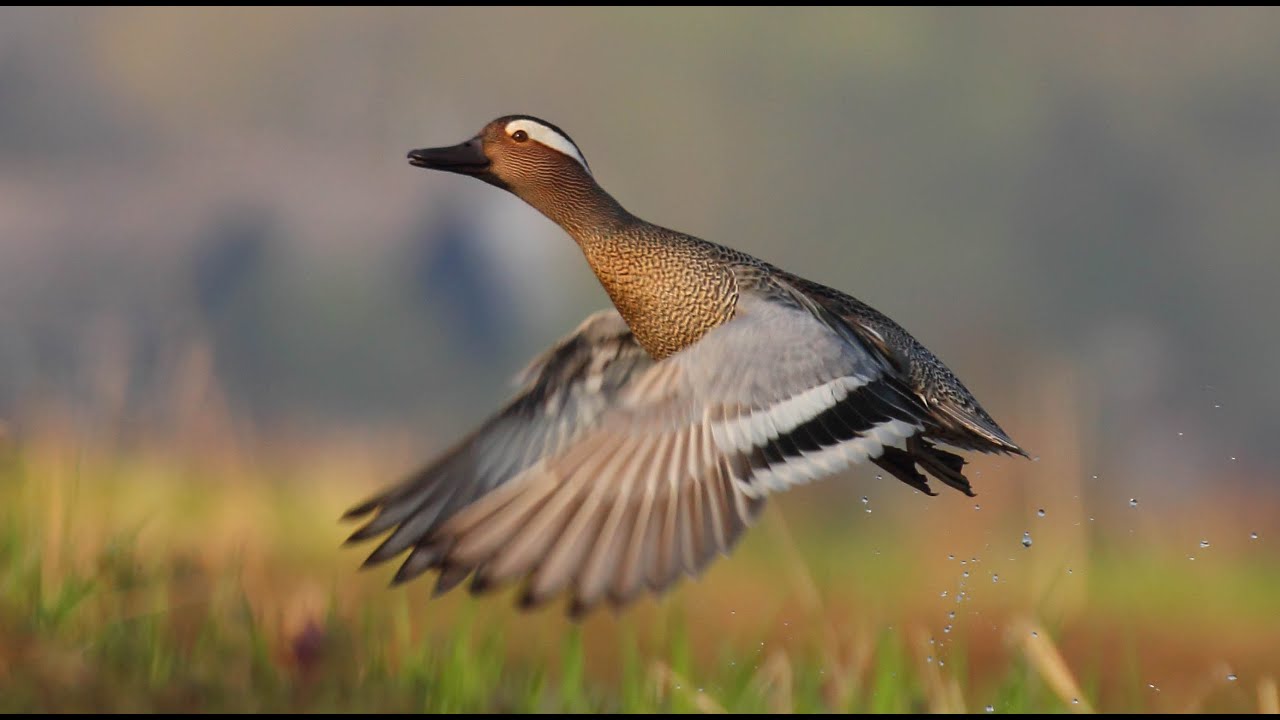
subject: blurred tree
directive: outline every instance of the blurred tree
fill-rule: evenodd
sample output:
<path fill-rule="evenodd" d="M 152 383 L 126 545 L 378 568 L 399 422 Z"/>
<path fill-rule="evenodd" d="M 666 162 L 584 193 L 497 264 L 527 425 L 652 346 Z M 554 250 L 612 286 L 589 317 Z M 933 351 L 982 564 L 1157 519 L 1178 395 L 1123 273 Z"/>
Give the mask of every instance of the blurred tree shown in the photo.
<path fill-rule="evenodd" d="M 492 367 L 496 359 L 504 358 L 511 349 L 510 338 L 515 330 L 510 309 L 514 300 L 479 240 L 483 229 L 475 214 L 455 202 L 439 202 L 423 215 L 412 233 L 410 244 L 407 280 L 419 311 L 440 315 L 460 355 Z"/>

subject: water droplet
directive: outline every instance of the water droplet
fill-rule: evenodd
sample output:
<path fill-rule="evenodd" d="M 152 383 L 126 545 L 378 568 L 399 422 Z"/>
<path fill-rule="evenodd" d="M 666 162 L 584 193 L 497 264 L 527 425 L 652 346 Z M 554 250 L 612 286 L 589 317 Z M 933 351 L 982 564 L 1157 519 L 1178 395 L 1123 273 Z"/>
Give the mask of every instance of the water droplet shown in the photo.
<path fill-rule="evenodd" d="M 993 713 L 995 708 L 991 705 L 987 705 L 984 710 L 988 713 Z"/>
<path fill-rule="evenodd" d="M 1237 460 L 1237 457 L 1235 456 L 1230 456 L 1229 460 L 1233 462 Z"/>
<path fill-rule="evenodd" d="M 1045 517 L 1046 513 L 1044 509 L 1040 508 L 1037 512 L 1037 516 L 1041 518 Z"/>
<path fill-rule="evenodd" d="M 955 555 L 953 554 L 948 554 L 947 559 L 949 560 L 953 560 L 955 559 Z"/>
<path fill-rule="evenodd" d="M 962 572 L 962 577 L 964 578 L 968 578 L 970 574 L 968 570 Z"/>
<path fill-rule="evenodd" d="M 872 513 L 872 509 L 868 507 L 868 508 L 865 509 L 865 512 L 868 514 Z"/>
<path fill-rule="evenodd" d="M 1021 541 L 1022 546 L 1025 548 L 1030 548 L 1033 543 L 1030 533 L 1024 531 Z"/>
<path fill-rule="evenodd" d="M 1184 437 L 1184 432 L 1180 431 L 1177 433 L 1178 437 Z"/>
<path fill-rule="evenodd" d="M 1219 403 L 1214 403 L 1213 407 L 1215 408 L 1213 409 L 1219 409 L 1221 408 L 1221 404 Z"/>
<path fill-rule="evenodd" d="M 1138 500 L 1135 498 L 1131 497 L 1128 502 L 1130 508 L 1136 508 L 1138 505 Z"/>
<path fill-rule="evenodd" d="M 944 591 L 946 590 L 942 591 L 941 592 L 940 597 L 947 597 L 948 593 L 948 591 Z"/>
<path fill-rule="evenodd" d="M 953 626 L 949 624 L 945 626 L 943 630 L 944 634 L 949 634 L 951 631 L 952 627 Z"/>
<path fill-rule="evenodd" d="M 868 496 L 862 496 L 861 501 L 864 505 L 868 504 L 869 500 Z"/>
<path fill-rule="evenodd" d="M 979 504 L 975 504 L 974 506 L 974 510 L 976 511 L 980 511 L 981 509 L 981 505 Z"/>
<path fill-rule="evenodd" d="M 994 574 L 993 573 L 992 578 L 993 583 L 998 583 L 999 579 L 998 574 Z"/>
<path fill-rule="evenodd" d="M 928 664 L 932 664 L 933 660 L 933 658 L 931 655 L 926 657 L 926 663 Z"/>
<path fill-rule="evenodd" d="M 1249 535 L 1251 540 L 1255 540 L 1259 539 L 1259 535 L 1257 532 L 1253 532 Z"/>
<path fill-rule="evenodd" d="M 1237 675 L 1233 673 L 1229 673 L 1226 677 L 1227 681 L 1233 682 L 1237 680 L 1238 679 Z"/>
<path fill-rule="evenodd" d="M 1036 638 L 1038 638 L 1038 632 L 1033 630 L 1030 634 L 1031 634 L 1031 637 Z"/>
<path fill-rule="evenodd" d="M 1073 574 L 1073 570 L 1071 568 L 1067 568 L 1067 574 Z"/>
<path fill-rule="evenodd" d="M 1148 686 L 1149 688 L 1155 690 L 1153 691 L 1159 692 L 1160 690 L 1158 687 L 1151 683 L 1149 683 Z"/>
<path fill-rule="evenodd" d="M 1077 698 L 1073 698 L 1072 700 L 1072 704 L 1074 705 L 1078 705 L 1079 703 L 1079 699 Z"/>
<path fill-rule="evenodd" d="M 1202 539 L 1199 543 L 1199 547 L 1202 548 L 1208 548 L 1211 546 L 1210 545 L 1209 541 Z"/>

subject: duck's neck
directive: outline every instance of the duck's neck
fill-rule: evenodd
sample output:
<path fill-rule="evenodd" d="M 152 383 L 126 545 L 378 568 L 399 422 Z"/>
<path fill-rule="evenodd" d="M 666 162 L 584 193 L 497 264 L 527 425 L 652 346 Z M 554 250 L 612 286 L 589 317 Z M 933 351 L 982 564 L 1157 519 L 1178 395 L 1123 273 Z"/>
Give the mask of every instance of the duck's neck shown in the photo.
<path fill-rule="evenodd" d="M 525 195 L 525 199 L 558 224 L 577 242 L 593 271 L 640 344 L 655 358 L 666 357 L 700 338 L 706 331 L 731 317 L 736 299 L 736 285 L 727 267 L 707 253 L 708 244 L 685 235 L 661 228 L 635 217 L 592 181 L 590 185 L 557 186 L 553 202 L 542 203 L 543 198 Z"/>
<path fill-rule="evenodd" d="M 627 228 L 644 223 L 623 208 L 620 204 L 589 177 L 585 176 L 578 182 L 562 182 L 557 186 L 544 192 L 540 188 L 522 194 L 523 199 L 563 228 L 585 251 L 588 246 L 623 234 Z"/>

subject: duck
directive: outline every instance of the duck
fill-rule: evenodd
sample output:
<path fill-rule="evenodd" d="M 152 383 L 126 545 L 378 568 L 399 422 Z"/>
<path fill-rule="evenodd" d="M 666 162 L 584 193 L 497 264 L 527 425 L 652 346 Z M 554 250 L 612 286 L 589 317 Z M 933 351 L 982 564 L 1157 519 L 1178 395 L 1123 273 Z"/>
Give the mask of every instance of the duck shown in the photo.
<path fill-rule="evenodd" d="M 729 554 L 772 495 L 868 462 L 925 495 L 936 495 L 929 478 L 973 497 L 959 450 L 1029 457 L 991 417 L 954 373 L 901 326 L 860 300 L 742 252 L 648 222 L 628 211 L 600 185 L 579 146 L 559 127 L 528 114 L 499 117 L 463 144 L 409 151 L 409 165 L 472 177 L 513 194 L 557 224 L 574 240 L 614 306 L 594 313 L 518 373 L 515 395 L 481 425 L 421 469 L 350 509 L 343 518 L 365 522 L 348 537 L 348 545 L 382 538 L 363 566 L 377 566 L 404 555 L 391 583 L 395 586 L 436 570 L 435 597 L 470 579 L 472 595 L 519 583 L 517 607 L 530 610 L 567 595 L 567 613 L 577 620 L 599 606 L 622 609 L 641 597 L 662 595 L 683 578 L 699 576 L 716 557 Z"/>

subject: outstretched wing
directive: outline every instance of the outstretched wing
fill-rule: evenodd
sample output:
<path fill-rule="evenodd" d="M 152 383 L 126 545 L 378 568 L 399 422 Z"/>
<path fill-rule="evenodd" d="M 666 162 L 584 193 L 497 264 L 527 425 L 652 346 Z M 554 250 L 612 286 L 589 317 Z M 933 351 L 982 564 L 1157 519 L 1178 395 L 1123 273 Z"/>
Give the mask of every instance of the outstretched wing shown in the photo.
<path fill-rule="evenodd" d="M 519 392 L 501 411 L 431 464 L 398 485 L 349 510 L 343 518 L 353 519 L 377 513 L 349 537 L 348 544 L 370 539 L 395 527 L 395 531 L 372 553 L 365 565 L 381 563 L 417 545 L 396 576 L 397 583 L 413 578 L 429 568 L 420 542 L 459 510 L 512 479 L 542 457 L 555 454 L 567 446 L 584 428 L 592 425 L 636 373 L 653 365 L 650 357 L 636 342 L 618 311 L 609 308 L 592 315 L 549 350 L 535 359 L 518 377 Z"/>
<path fill-rule="evenodd" d="M 832 474 L 852 463 L 880 456 L 886 446 L 902 447 L 923 429 L 927 411 L 862 344 L 851 339 L 842 324 L 786 291 L 769 294 L 744 293 L 733 319 L 707 333 L 699 342 L 661 362 L 633 370 L 615 390 L 609 406 L 565 444 L 541 456 L 509 480 L 424 532 L 397 530 L 399 550 L 416 545 L 405 566 L 415 573 L 436 566 L 452 585 L 474 572 L 473 592 L 527 577 L 521 604 L 533 607 L 567 590 L 578 614 L 606 600 L 622 606 L 646 589 L 661 593 L 685 574 L 697 574 L 719 553 L 727 553 L 756 515 L 767 493 Z"/>

